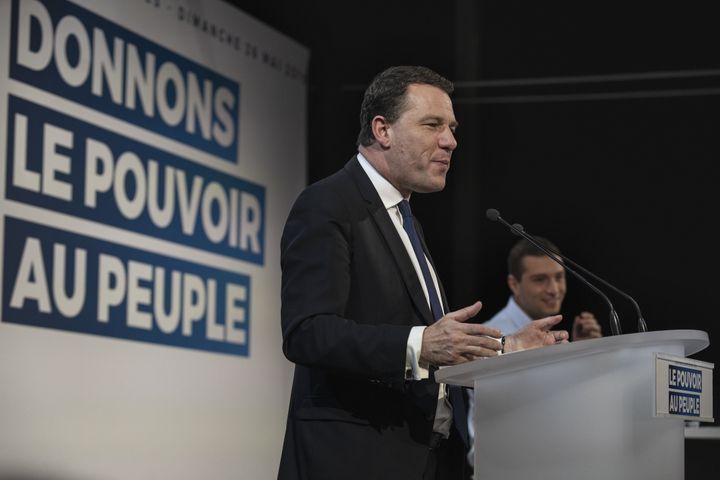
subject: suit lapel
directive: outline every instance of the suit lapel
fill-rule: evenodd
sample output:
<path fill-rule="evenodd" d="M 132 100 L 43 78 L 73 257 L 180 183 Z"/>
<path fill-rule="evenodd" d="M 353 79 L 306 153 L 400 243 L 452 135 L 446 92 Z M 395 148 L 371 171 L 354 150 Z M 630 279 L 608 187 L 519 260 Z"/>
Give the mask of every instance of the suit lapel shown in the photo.
<path fill-rule="evenodd" d="M 406 249 L 376 190 L 355 157 L 346 164 L 345 168 L 358 187 L 359 192 L 365 201 L 367 208 L 387 246 L 405 284 L 409 295 L 416 309 L 420 313 L 425 324 L 431 324 L 434 320 L 426 298 L 414 267 Z"/>

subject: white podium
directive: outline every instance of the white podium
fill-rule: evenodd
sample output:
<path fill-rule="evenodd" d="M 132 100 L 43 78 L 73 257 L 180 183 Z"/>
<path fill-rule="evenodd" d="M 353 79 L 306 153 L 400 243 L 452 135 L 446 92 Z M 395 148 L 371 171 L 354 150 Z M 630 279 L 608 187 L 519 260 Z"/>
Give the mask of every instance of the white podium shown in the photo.
<path fill-rule="evenodd" d="M 707 333 L 695 330 L 669 330 L 620 335 L 556 345 L 538 349 L 513 353 L 440 369 L 435 378 L 444 383 L 475 387 L 475 480 L 595 480 L 684 479 L 684 420 L 655 416 L 655 354 L 659 352 L 682 357 L 698 352 L 709 345 Z"/>

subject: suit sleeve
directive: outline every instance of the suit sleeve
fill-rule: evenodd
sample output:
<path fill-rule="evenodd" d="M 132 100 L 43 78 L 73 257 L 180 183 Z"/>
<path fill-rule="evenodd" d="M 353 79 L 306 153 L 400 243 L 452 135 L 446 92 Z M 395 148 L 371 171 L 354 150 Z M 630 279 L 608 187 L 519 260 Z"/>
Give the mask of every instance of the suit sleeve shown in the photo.
<path fill-rule="evenodd" d="M 379 381 L 400 382 L 404 380 L 407 343 L 411 326 L 379 318 L 351 318 L 353 313 L 349 307 L 350 289 L 362 290 L 364 282 L 383 282 L 383 278 L 359 279 L 352 275 L 351 261 L 359 261 L 355 247 L 355 221 L 352 211 L 342 202 L 342 195 L 327 195 L 327 191 L 308 189 L 300 195 L 289 215 L 281 241 L 282 288 L 281 292 L 283 348 L 284 353 L 289 360 L 297 364 L 330 370 L 337 374 Z M 373 302 L 374 298 L 367 298 L 366 302 Z"/>

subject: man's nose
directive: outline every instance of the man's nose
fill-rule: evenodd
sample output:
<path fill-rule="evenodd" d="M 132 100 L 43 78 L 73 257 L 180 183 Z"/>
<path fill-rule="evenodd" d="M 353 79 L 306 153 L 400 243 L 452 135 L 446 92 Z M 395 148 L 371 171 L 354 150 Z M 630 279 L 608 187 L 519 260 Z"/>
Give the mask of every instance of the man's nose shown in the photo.
<path fill-rule="evenodd" d="M 440 136 L 439 143 L 441 148 L 447 149 L 453 151 L 457 146 L 457 141 L 454 134 L 450 128 L 445 128 L 443 132 Z"/>
<path fill-rule="evenodd" d="M 552 294 L 555 295 L 559 294 L 560 290 L 560 282 L 556 280 L 552 279 L 548 282 L 548 286 L 547 291 Z"/>

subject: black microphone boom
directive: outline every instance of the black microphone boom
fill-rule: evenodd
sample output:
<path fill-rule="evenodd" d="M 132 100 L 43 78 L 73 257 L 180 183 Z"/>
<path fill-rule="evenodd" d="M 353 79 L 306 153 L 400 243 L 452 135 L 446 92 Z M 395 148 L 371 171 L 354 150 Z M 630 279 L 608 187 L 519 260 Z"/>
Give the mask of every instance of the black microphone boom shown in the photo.
<path fill-rule="evenodd" d="M 548 251 L 561 258 L 568 264 L 579 270 L 605 286 L 629 300 L 633 306 L 637 314 L 637 323 L 639 332 L 647 332 L 647 325 L 643 317 L 639 306 L 633 297 L 611 284 L 602 278 L 591 272 L 573 261 L 559 252 L 556 251 L 551 248 L 546 247 Z M 514 225 L 517 229 L 522 231 L 529 235 L 520 224 L 515 223 Z"/>
<path fill-rule="evenodd" d="M 613 335 L 620 335 L 621 333 L 619 318 L 609 298 L 599 289 L 588 281 L 581 275 L 569 266 L 560 261 L 557 256 L 566 259 L 556 252 L 552 252 L 543 246 L 530 235 L 525 232 L 521 225 L 511 225 L 501 217 L 499 211 L 495 209 L 487 209 L 486 214 L 487 218 L 492 221 L 499 221 L 508 227 L 515 234 L 523 237 L 544 253 L 550 258 L 561 265 L 591 289 L 604 299 L 608 306 L 610 311 L 610 326 Z M 573 262 L 567 262 L 575 265 Z"/>

